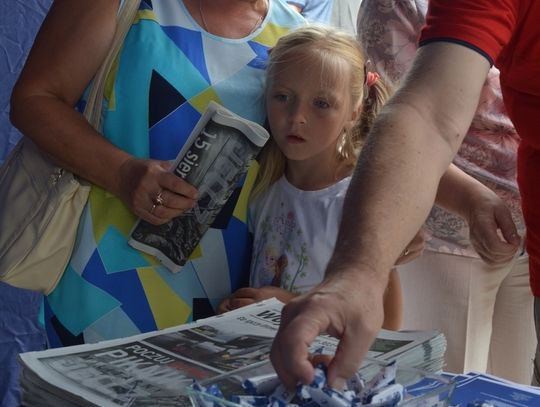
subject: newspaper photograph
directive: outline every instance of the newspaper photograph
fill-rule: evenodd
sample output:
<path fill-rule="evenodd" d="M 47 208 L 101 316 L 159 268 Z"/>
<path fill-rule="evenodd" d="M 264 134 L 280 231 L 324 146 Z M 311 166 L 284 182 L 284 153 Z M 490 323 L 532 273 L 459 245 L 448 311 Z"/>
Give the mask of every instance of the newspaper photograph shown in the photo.
<path fill-rule="evenodd" d="M 238 392 L 243 379 L 252 375 L 274 370 L 269 361 L 271 343 L 279 327 L 283 304 L 274 298 L 221 315 L 151 333 L 97 343 L 21 354 L 23 398 L 28 401 L 55 395 L 50 405 L 59 405 L 58 399 L 71 400 L 71 405 L 97 406 L 139 406 L 190 405 L 186 393 L 194 378 L 202 383 L 213 383 L 218 381 L 225 391 Z M 437 332 L 402 332 L 384 331 L 381 338 L 377 338 L 365 363 L 369 365 L 369 359 L 392 360 L 392 355 L 396 356 L 423 349 L 423 345 L 437 336 Z M 312 349 L 324 349 L 325 353 L 332 353 L 337 345 L 337 339 L 324 335 L 317 338 Z M 423 362 L 423 353 L 417 353 L 417 363 Z"/>
<path fill-rule="evenodd" d="M 209 325 L 205 325 L 191 329 L 154 337 L 148 338 L 147 342 L 163 349 L 169 349 L 172 353 L 189 354 L 191 358 L 205 365 L 213 368 L 221 372 L 228 372 L 267 360 L 273 338 L 249 334 L 238 334 L 237 332 L 221 330 Z"/>
<path fill-rule="evenodd" d="M 43 364 L 58 373 L 64 375 L 82 389 L 89 392 L 94 392 L 99 396 L 103 397 L 120 406 L 138 406 L 151 405 L 157 400 L 162 400 L 189 405 L 182 390 L 191 384 L 193 379 L 202 380 L 212 377 L 216 374 L 179 358 L 149 347 L 142 342 L 133 342 L 124 345 L 108 348 L 98 352 L 86 352 L 43 359 Z"/>
<path fill-rule="evenodd" d="M 207 230 L 238 186 L 239 182 L 246 173 L 252 161 L 269 138 L 269 134 L 262 126 L 241 117 L 214 102 L 210 102 L 173 164 L 171 171 L 199 190 L 199 197 L 195 207 L 186 211 L 180 216 L 163 225 L 153 225 L 142 220 L 138 221 L 131 232 L 129 243 L 132 247 L 157 257 L 171 272 L 178 272 L 188 259 Z"/>

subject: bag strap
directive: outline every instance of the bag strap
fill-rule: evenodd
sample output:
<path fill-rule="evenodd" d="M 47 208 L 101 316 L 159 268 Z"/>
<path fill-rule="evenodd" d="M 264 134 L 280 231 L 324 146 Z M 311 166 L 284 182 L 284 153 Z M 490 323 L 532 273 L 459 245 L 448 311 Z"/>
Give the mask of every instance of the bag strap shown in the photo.
<path fill-rule="evenodd" d="M 90 124 L 99 132 L 101 128 L 101 124 L 102 114 L 101 110 L 106 79 L 128 32 L 134 20 L 140 4 L 141 0 L 123 0 L 122 4 L 117 16 L 117 27 L 112 42 L 111 47 L 102 64 L 94 77 L 89 93 L 87 102 L 83 114 Z"/>

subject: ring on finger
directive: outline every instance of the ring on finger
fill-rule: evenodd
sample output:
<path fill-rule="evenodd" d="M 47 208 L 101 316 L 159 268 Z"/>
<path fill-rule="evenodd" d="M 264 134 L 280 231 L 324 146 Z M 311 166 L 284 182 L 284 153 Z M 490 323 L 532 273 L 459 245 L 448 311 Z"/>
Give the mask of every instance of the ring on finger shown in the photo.
<path fill-rule="evenodd" d="M 156 206 L 163 206 L 165 203 L 162 193 L 164 192 L 161 189 L 156 196 L 155 196 L 153 201 Z"/>

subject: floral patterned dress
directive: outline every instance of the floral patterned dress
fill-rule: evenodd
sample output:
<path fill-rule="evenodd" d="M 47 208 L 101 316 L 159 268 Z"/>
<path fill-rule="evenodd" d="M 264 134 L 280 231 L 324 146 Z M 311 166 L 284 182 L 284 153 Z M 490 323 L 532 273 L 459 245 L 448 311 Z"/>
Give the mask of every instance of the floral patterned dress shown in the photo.
<path fill-rule="evenodd" d="M 524 235 L 524 224 L 516 178 L 516 162 L 519 137 L 505 111 L 499 81 L 499 70 L 492 68 L 484 85 L 476 114 L 460 148 L 454 160 L 454 164 L 496 192 L 510 209 L 520 234 Z M 375 2 L 364 2 L 361 7 L 358 20 L 358 34 L 376 71 L 389 83 L 397 85 L 408 69 L 416 53 L 420 31 L 425 22 L 427 0 L 380 0 Z M 463 219 L 436 206 L 434 206 L 425 224 L 426 238 L 426 250 L 470 257 L 479 257 L 470 243 L 468 226 Z"/>

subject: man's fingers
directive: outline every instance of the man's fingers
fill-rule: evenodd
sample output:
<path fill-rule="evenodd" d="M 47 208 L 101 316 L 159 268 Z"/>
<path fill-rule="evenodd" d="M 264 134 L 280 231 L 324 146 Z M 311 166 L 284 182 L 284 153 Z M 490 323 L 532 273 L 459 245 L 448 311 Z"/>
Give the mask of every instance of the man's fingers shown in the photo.
<path fill-rule="evenodd" d="M 356 373 L 363 359 L 367 353 L 371 345 L 372 341 L 358 340 L 362 336 L 359 331 L 357 334 L 347 334 L 341 338 L 334 357 L 330 363 L 328 370 L 328 382 L 330 386 L 339 389 L 343 388 L 347 380 Z"/>
<path fill-rule="evenodd" d="M 299 381 L 304 384 L 308 384 L 312 382 L 314 377 L 314 369 L 308 356 L 308 347 L 303 343 L 282 342 L 278 337 L 273 343 L 270 357 L 275 369 L 284 385 L 289 389 L 293 389 Z"/>
<path fill-rule="evenodd" d="M 314 368 L 310 361 L 309 352 L 310 345 L 320 332 L 324 331 L 326 326 L 313 316 L 313 308 L 310 309 L 310 304 L 299 304 L 292 302 L 283 308 L 281 324 L 272 346 L 271 359 L 275 369 L 283 383 L 289 388 L 294 388 L 298 381 L 307 384 L 312 382 L 314 375 Z"/>

